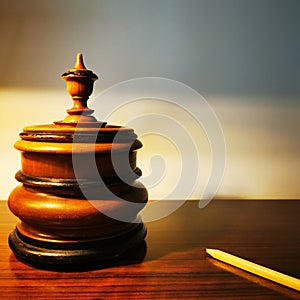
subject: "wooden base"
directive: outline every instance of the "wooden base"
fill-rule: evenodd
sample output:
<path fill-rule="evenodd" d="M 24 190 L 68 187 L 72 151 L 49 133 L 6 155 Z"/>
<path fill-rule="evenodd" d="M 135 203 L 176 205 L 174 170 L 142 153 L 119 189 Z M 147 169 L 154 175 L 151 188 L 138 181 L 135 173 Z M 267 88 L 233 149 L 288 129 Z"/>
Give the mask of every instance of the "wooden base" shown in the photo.
<path fill-rule="evenodd" d="M 144 240 L 146 233 L 146 228 L 143 223 L 139 223 L 131 230 L 119 236 L 113 238 L 90 242 L 66 243 L 56 243 L 36 241 L 23 235 L 16 229 L 9 235 L 9 246 L 19 260 L 36 268 L 60 271 L 80 271 L 103 268 L 113 265 L 127 264 L 133 262 L 141 262 L 146 254 L 146 245 Z"/>

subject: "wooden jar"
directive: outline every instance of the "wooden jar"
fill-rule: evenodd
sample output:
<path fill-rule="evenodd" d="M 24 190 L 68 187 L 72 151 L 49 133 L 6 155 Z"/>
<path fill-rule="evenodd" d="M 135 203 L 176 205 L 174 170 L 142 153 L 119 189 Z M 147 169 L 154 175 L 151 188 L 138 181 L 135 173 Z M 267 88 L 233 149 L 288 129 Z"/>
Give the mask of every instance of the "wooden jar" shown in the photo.
<path fill-rule="evenodd" d="M 73 108 L 67 110 L 68 115 L 64 120 L 51 124 L 25 127 L 20 135 L 20 140 L 16 142 L 15 148 L 21 151 L 21 169 L 16 175 L 16 179 L 22 183 L 11 192 L 8 203 L 10 210 L 21 220 L 9 237 L 9 244 L 16 257 L 24 262 L 40 268 L 61 269 L 81 269 L 86 267 L 107 265 L 137 246 L 142 245 L 146 234 L 146 229 L 139 216 L 139 212 L 147 202 L 147 189 L 136 179 L 142 174 L 136 165 L 136 152 L 142 145 L 132 129 L 118 126 L 108 125 L 104 122 L 99 122 L 91 115 L 94 111 L 87 107 L 87 101 L 93 89 L 93 84 L 97 77 L 93 72 L 86 69 L 83 63 L 82 55 L 78 54 L 74 68 L 63 74 L 62 78 L 66 81 L 68 91 L 74 102 Z"/>

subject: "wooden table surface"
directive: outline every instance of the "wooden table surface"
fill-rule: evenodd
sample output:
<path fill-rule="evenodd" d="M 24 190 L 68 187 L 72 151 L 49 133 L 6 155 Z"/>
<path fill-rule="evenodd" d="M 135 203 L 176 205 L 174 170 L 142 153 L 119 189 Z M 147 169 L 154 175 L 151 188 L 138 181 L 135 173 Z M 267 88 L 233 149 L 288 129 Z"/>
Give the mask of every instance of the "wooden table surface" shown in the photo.
<path fill-rule="evenodd" d="M 285 287 L 219 262 L 207 257 L 204 252 L 204 248 L 217 248 L 269 267 L 300 279 L 300 224 L 299 220 L 300 210 L 300 201 L 294 200 L 261 201 L 235 200 L 214 200 L 203 209 L 198 208 L 198 201 L 188 201 L 178 210 L 164 219 L 147 224 L 148 234 L 146 239 L 147 250 L 144 262 L 136 262 L 134 258 L 123 259 L 118 266 L 99 270 L 80 272 L 58 272 L 38 270 L 17 261 L 7 245 L 7 236 L 14 227 L 17 220 L 7 209 L 7 202 L 0 200 L 0 299 L 171 299 L 300 299 L 300 293 Z"/>

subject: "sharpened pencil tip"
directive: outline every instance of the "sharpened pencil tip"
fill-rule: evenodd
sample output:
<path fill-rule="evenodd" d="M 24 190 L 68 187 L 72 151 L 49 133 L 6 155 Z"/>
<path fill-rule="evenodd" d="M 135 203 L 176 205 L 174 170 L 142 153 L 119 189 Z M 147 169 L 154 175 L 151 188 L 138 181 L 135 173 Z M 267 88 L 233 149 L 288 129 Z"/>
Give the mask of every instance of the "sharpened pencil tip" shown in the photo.
<path fill-rule="evenodd" d="M 205 251 L 205 252 L 211 256 L 215 255 L 213 254 L 218 250 L 214 249 L 206 248 Z"/>

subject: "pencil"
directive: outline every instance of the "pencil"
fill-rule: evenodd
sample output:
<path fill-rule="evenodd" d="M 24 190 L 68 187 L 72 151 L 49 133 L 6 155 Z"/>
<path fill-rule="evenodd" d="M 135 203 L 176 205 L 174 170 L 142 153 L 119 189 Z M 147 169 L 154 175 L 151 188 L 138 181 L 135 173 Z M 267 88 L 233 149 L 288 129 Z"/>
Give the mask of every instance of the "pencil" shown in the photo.
<path fill-rule="evenodd" d="M 262 277 L 272 281 L 283 285 L 296 290 L 300 292 L 300 280 L 298 279 L 268 268 L 246 260 L 230 254 L 216 249 L 206 249 L 206 252 L 212 257 L 226 263 L 241 269 Z"/>

